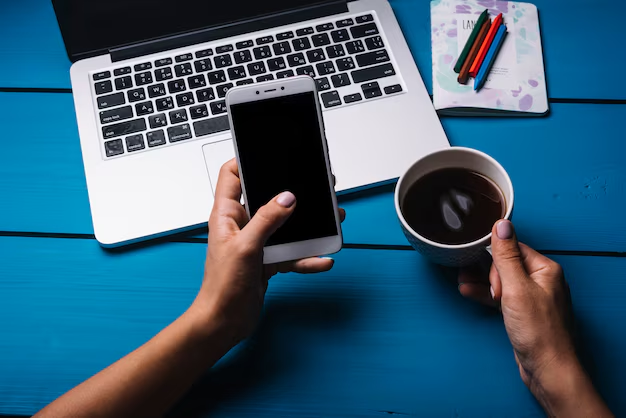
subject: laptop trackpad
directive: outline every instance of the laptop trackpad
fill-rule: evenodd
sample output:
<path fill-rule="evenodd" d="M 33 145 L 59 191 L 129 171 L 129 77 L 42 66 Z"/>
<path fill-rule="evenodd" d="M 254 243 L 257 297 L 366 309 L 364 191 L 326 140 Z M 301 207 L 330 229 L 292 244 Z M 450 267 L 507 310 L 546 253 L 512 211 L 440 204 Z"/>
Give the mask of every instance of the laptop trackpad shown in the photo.
<path fill-rule="evenodd" d="M 221 167 L 224 163 L 235 157 L 235 154 L 231 138 L 227 140 L 208 144 L 205 144 L 202 148 L 212 189 L 214 195 Z"/>

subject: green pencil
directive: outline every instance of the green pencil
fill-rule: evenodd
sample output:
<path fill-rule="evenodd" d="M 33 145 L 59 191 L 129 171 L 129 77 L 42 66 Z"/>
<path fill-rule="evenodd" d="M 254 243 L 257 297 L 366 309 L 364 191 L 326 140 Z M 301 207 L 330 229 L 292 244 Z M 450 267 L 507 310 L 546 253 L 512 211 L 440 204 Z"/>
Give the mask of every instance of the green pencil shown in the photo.
<path fill-rule="evenodd" d="M 473 28 L 472 32 L 469 37 L 456 63 L 454 71 L 459 74 L 467 57 L 484 21 L 489 18 L 487 8 L 481 14 L 478 19 Z"/>

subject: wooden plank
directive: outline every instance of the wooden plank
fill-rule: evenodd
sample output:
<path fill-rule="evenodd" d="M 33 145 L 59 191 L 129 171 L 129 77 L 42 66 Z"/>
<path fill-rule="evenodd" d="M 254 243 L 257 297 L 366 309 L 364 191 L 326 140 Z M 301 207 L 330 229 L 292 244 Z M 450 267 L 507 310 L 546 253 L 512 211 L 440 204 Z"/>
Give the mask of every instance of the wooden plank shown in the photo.
<path fill-rule="evenodd" d="M 615 4 L 607 0 L 580 0 L 566 3 L 549 0 L 535 0 L 539 9 L 549 92 L 550 97 L 569 98 L 626 99 L 626 86 L 620 81 L 620 71 L 606 71 L 608 64 L 617 69 L 626 66 L 626 56 L 615 52 L 621 50 L 620 13 L 603 13 L 603 18 L 597 21 L 598 28 L 585 26 L 585 30 L 570 30 L 588 22 L 587 16 L 593 11 L 612 10 Z M 70 87 L 69 74 L 69 65 L 51 4 L 48 0 L 26 0 L 1 6 L 0 45 L 0 87 Z M 414 0 L 391 0 L 392 4 L 429 91 L 432 93 L 430 31 L 430 2 Z M 585 51 L 585 62 L 591 65 L 580 65 L 580 51 Z"/>
<path fill-rule="evenodd" d="M 255 336 L 230 353 L 179 407 L 181 415 L 244 416 L 357 416 L 380 417 L 393 413 L 434 417 L 471 416 L 542 417 L 539 407 L 521 382 L 500 316 L 461 299 L 450 272 L 430 265 L 413 251 L 345 250 L 336 256 L 337 263 L 332 272 L 314 277 L 283 275 L 271 280 L 264 317 Z M 200 284 L 205 246 L 197 244 L 166 244 L 117 253 L 105 252 L 94 241 L 0 237 L 0 318 L 0 414 L 32 414 L 65 391 L 143 343 L 181 313 L 191 303 Z M 616 416 L 626 415 L 626 400 L 622 395 L 626 370 L 626 336 L 620 329 L 626 317 L 626 283 L 621 277 L 626 258 L 556 257 L 567 271 L 583 338 L 585 361 Z"/>
<path fill-rule="evenodd" d="M 491 154 L 500 161 L 510 173 L 516 190 L 515 221 L 522 239 L 537 247 L 545 249 L 602 251 L 626 251 L 626 223 L 615 220 L 615 208 L 626 207 L 626 172 L 623 168 L 623 157 L 626 153 L 626 135 L 619 125 L 626 114 L 626 105 L 584 105 L 556 104 L 550 117 L 535 119 L 480 119 L 444 118 L 443 123 L 452 144 L 477 148 Z M 0 126 L 4 127 L 6 141 L 0 157 L 0 193 L 5 203 L 0 205 L 0 231 L 71 233 L 93 234 L 72 99 L 69 94 L 34 94 L 0 93 Z M 343 198 L 340 203 L 349 211 L 344 227 L 346 243 L 405 245 L 406 241 L 399 228 L 393 203 L 393 185 Z M 33 124 L 29 110 L 35 104 L 46 109 Z"/>

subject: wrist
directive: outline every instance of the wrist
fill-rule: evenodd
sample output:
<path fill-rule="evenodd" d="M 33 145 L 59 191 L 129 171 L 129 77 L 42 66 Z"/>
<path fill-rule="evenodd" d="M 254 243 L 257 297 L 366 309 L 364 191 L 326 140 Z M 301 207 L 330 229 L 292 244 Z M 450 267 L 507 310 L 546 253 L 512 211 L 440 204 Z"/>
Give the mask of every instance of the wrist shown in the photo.
<path fill-rule="evenodd" d="M 196 340 L 213 348 L 218 348 L 224 355 L 239 342 L 226 321 L 204 304 L 200 303 L 196 300 L 185 313 L 184 315 L 190 324 L 192 334 Z"/>

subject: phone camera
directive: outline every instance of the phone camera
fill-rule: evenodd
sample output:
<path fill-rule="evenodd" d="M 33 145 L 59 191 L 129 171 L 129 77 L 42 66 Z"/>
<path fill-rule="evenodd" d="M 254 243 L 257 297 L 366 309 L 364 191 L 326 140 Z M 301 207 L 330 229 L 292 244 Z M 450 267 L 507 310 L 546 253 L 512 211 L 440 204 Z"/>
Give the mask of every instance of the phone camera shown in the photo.
<path fill-rule="evenodd" d="M 281 90 L 285 90 L 285 89 L 284 85 L 282 88 L 281 86 Z"/>
<path fill-rule="evenodd" d="M 261 93 L 258 91 L 256 91 L 256 94 L 258 95 Z"/>

